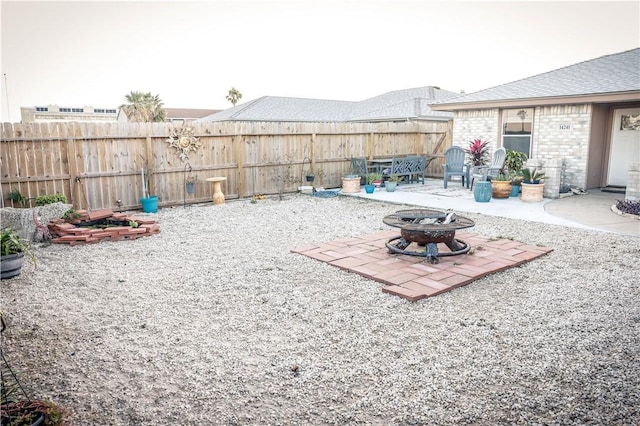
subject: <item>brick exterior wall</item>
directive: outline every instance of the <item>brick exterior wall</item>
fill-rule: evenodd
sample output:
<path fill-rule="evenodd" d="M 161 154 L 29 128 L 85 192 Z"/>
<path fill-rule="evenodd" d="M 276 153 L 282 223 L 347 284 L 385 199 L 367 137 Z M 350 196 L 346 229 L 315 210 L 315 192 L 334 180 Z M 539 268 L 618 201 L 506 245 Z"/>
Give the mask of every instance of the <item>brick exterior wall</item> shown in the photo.
<path fill-rule="evenodd" d="M 490 142 L 490 148 L 491 154 L 497 147 L 498 139 L 500 132 L 498 127 L 499 121 L 499 110 L 497 109 L 468 110 L 456 111 L 454 115 L 453 126 L 453 140 L 452 145 L 464 148 L 468 148 L 469 142 L 477 138 L 481 138 Z"/>
<path fill-rule="evenodd" d="M 591 104 L 580 105 L 562 105 L 539 107 L 535 108 L 531 159 L 541 163 L 544 171 L 545 162 L 551 170 L 545 183 L 545 197 L 558 198 L 561 184 L 579 187 L 586 187 L 586 173 L 591 123 Z M 453 145 L 467 148 L 470 141 L 479 137 L 490 142 L 490 152 L 498 148 L 501 139 L 500 120 L 500 109 L 464 110 L 455 112 L 453 124 Z"/>
<path fill-rule="evenodd" d="M 628 173 L 627 186 L 626 188 L 625 199 L 629 201 L 636 201 L 640 200 L 640 163 L 631 163 L 629 166 Z"/>
<path fill-rule="evenodd" d="M 543 165 L 551 160 L 561 163 L 564 161 L 564 184 L 579 187 L 586 188 L 586 170 L 588 162 L 588 156 L 591 121 L 591 105 L 584 104 L 582 105 L 561 105 L 535 108 L 535 112 L 533 136 L 532 157 L 541 161 Z"/>

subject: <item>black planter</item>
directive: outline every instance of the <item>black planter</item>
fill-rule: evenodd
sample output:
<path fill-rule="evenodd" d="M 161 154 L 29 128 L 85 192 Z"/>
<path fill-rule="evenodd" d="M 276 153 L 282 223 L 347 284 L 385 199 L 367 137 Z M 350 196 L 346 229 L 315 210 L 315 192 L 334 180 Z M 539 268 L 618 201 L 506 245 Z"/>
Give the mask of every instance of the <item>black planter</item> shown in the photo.
<path fill-rule="evenodd" d="M 0 256 L 1 266 L 1 279 L 7 279 L 12 278 L 19 275 L 24 262 L 24 253 L 16 253 L 18 254 L 4 255 Z"/>
<path fill-rule="evenodd" d="M 306 175 L 306 181 L 309 182 L 313 182 L 315 177 L 313 176 L 315 175 Z"/>
<path fill-rule="evenodd" d="M 194 194 L 195 192 L 195 183 L 186 183 L 186 192 L 189 194 Z"/>

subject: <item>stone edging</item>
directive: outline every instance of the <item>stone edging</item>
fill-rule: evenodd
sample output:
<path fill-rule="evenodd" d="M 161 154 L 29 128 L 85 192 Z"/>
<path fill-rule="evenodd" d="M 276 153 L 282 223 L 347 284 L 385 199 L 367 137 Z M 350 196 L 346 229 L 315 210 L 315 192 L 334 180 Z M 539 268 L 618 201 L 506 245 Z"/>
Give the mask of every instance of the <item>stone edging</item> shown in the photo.
<path fill-rule="evenodd" d="M 617 205 L 612 205 L 611 207 L 611 211 L 621 216 L 630 218 L 640 220 L 640 215 L 636 215 L 623 212 L 619 210 L 616 206 Z"/>

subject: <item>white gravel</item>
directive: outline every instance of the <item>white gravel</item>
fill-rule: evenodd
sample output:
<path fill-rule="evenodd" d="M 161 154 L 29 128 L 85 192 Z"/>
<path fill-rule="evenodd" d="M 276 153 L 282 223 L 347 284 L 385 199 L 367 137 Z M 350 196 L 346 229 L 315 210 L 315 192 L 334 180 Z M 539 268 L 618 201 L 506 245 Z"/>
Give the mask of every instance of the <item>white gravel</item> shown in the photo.
<path fill-rule="evenodd" d="M 282 199 L 229 201 L 225 206 L 198 206 L 160 210 L 161 234 L 137 240 L 73 247 L 58 245 L 37 248 L 38 267 L 27 266 L 20 277 L 0 283 L 0 305 L 10 323 L 2 341 L 5 355 L 35 397 L 51 399 L 73 412 L 72 421 L 80 425 L 404 425 L 584 424 L 633 425 L 640 423 L 640 238 L 466 213 L 477 222 L 472 231 L 551 247 L 555 251 L 530 263 L 485 278 L 435 298 L 412 302 L 381 293 L 381 284 L 291 252 L 291 248 L 388 229 L 381 221 L 385 215 L 406 207 L 343 197 L 328 199 L 293 194 Z"/>

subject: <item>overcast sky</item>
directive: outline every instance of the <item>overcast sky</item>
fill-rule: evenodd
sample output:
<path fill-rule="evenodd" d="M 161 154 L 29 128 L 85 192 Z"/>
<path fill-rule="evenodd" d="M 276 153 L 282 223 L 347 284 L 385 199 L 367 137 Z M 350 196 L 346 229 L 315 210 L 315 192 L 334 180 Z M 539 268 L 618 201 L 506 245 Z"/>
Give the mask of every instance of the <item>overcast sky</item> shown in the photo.
<path fill-rule="evenodd" d="M 358 101 L 393 90 L 433 85 L 452 91 L 469 93 L 594 58 L 640 47 L 640 4 L 639 0 L 593 2 L 487 1 L 323 0 L 255 1 L 245 0 L 184 2 L 180 1 L 114 2 L 77 1 L 73 2 L 1 1 L 2 121 L 20 121 L 20 106 L 119 107 L 130 90 L 157 93 L 167 107 L 226 109 L 232 105 L 225 98 L 232 85 L 243 94 L 242 103 L 265 95 Z"/>

